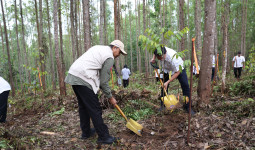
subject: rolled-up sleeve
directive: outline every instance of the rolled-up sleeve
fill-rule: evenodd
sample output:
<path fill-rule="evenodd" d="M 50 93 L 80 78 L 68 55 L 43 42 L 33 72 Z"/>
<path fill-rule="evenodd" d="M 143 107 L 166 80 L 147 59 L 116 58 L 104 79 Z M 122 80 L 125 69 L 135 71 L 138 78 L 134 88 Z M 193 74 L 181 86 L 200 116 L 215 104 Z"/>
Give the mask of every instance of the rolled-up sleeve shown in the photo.
<path fill-rule="evenodd" d="M 107 97 L 108 98 L 112 97 L 111 90 L 109 86 L 110 74 L 110 70 L 114 63 L 114 62 L 113 58 L 108 58 L 104 63 L 102 66 L 102 69 L 100 71 L 100 88 L 101 88 L 103 92 Z"/>

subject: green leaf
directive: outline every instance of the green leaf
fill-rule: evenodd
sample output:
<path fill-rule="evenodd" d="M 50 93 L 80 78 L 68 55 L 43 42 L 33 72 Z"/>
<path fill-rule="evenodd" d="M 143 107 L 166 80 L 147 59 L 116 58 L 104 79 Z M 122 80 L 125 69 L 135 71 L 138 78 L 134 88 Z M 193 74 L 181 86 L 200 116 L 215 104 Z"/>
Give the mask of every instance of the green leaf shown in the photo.
<path fill-rule="evenodd" d="M 65 110 L 64 106 L 63 108 L 62 106 L 61 110 L 56 111 L 51 114 L 51 116 L 58 115 L 62 115 Z"/>

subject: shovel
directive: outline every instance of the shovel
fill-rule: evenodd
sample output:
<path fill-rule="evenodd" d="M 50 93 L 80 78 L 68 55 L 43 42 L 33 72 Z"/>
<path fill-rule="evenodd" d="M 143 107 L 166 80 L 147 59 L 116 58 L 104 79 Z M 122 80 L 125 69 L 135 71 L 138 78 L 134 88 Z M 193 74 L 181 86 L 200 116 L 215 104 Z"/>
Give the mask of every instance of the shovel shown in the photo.
<path fill-rule="evenodd" d="M 161 99 L 163 102 L 167 109 L 168 110 L 174 111 L 173 110 L 175 107 L 179 102 L 176 98 L 175 95 L 168 95 L 165 88 L 164 89 L 164 85 L 161 79 L 159 77 L 160 82 L 166 96 L 162 97 L 161 98 Z M 152 63 L 150 63 L 153 67 L 155 70 L 155 72 L 157 73 L 158 77 L 159 75 L 158 71 L 159 67 Z"/>
<path fill-rule="evenodd" d="M 120 113 L 127 122 L 126 127 L 135 133 L 140 136 L 142 136 L 141 133 L 141 132 L 143 128 L 144 127 L 132 119 L 130 119 L 128 120 L 124 113 L 122 111 L 116 103 L 115 106 L 115 107 Z"/>

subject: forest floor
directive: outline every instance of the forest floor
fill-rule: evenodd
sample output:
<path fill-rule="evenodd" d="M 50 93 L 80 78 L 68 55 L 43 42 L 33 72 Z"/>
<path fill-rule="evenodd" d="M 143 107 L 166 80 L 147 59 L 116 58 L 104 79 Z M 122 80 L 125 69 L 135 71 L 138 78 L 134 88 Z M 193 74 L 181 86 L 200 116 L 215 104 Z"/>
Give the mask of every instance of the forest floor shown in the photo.
<path fill-rule="evenodd" d="M 158 98 L 159 91 L 151 91 L 142 87 L 135 90 L 131 87 L 126 89 L 122 88 L 114 91 L 113 93 L 117 100 L 119 105 L 128 117 L 132 117 L 143 126 L 142 137 L 138 136 L 126 128 L 124 119 L 119 115 L 117 111 L 106 102 L 104 96 L 99 97 L 103 108 L 103 117 L 105 122 L 108 126 L 111 135 L 119 137 L 120 139 L 119 143 L 111 145 L 99 145 L 96 143 L 97 139 L 97 134 L 86 140 L 80 139 L 81 133 L 79 125 L 78 107 L 76 98 L 70 89 L 67 97 L 60 98 L 57 94 L 47 94 L 43 100 L 38 97 L 35 100 L 33 95 L 26 98 L 11 99 L 11 106 L 8 110 L 7 122 L 4 124 L 0 124 L 0 149 L 147 149 L 151 150 L 162 149 L 217 149 L 221 150 L 228 149 L 255 149 L 255 93 L 250 93 L 246 95 L 235 96 L 227 94 L 223 95 L 216 90 L 210 100 L 210 105 L 198 108 L 197 103 L 198 99 L 196 95 L 192 97 L 195 111 L 198 112 L 191 118 L 189 144 L 187 144 L 188 118 L 188 114 L 182 110 L 181 104 L 171 113 L 166 111 L 158 113 L 157 108 L 159 102 Z M 255 80 L 252 78 L 252 88 L 255 89 Z"/>

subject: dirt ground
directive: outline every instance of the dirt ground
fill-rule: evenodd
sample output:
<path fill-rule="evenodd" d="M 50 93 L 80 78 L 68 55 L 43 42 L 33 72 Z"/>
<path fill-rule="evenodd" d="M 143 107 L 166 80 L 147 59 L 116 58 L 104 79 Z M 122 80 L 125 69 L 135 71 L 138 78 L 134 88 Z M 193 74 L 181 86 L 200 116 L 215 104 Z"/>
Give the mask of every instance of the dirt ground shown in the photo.
<path fill-rule="evenodd" d="M 197 112 L 195 116 L 192 116 L 190 128 L 190 143 L 187 144 L 188 116 L 180 107 L 171 113 L 169 112 L 159 113 L 143 120 L 137 121 L 144 126 L 141 138 L 125 127 L 125 121 L 124 119 L 114 123 L 110 120 L 104 119 L 105 123 L 107 124 L 111 134 L 120 138 L 119 144 L 107 145 L 97 145 L 97 134 L 86 140 L 79 139 L 81 132 L 79 125 L 79 119 L 76 98 L 73 96 L 68 96 L 56 104 L 57 97 L 47 97 L 53 99 L 48 102 L 57 105 L 61 105 L 58 103 L 63 103 L 65 107 L 65 111 L 60 115 L 53 115 L 43 108 L 38 107 L 25 110 L 15 110 L 12 106 L 8 111 L 12 112 L 7 119 L 8 122 L 0 125 L 0 140 L 3 139 L 9 140 L 14 149 L 89 149 L 146 149 L 150 150 L 173 149 L 217 149 L 221 150 L 226 149 L 255 149 L 255 117 L 246 117 L 238 118 L 230 113 L 226 112 L 223 115 L 218 113 L 210 106 L 198 111 L 196 107 L 194 108 Z M 219 107 L 217 101 L 223 98 L 228 102 L 239 101 L 239 98 L 234 99 L 230 99 L 227 97 L 218 97 L 213 100 L 213 105 Z M 127 99 L 131 96 L 141 96 L 134 91 L 128 96 L 125 90 L 121 96 L 122 99 Z M 103 117 L 105 118 L 107 114 L 114 113 L 114 109 L 106 106 L 103 112 Z M 194 105 L 196 105 L 196 97 L 194 97 Z M 22 101 L 20 103 L 16 105 L 22 105 Z"/>

